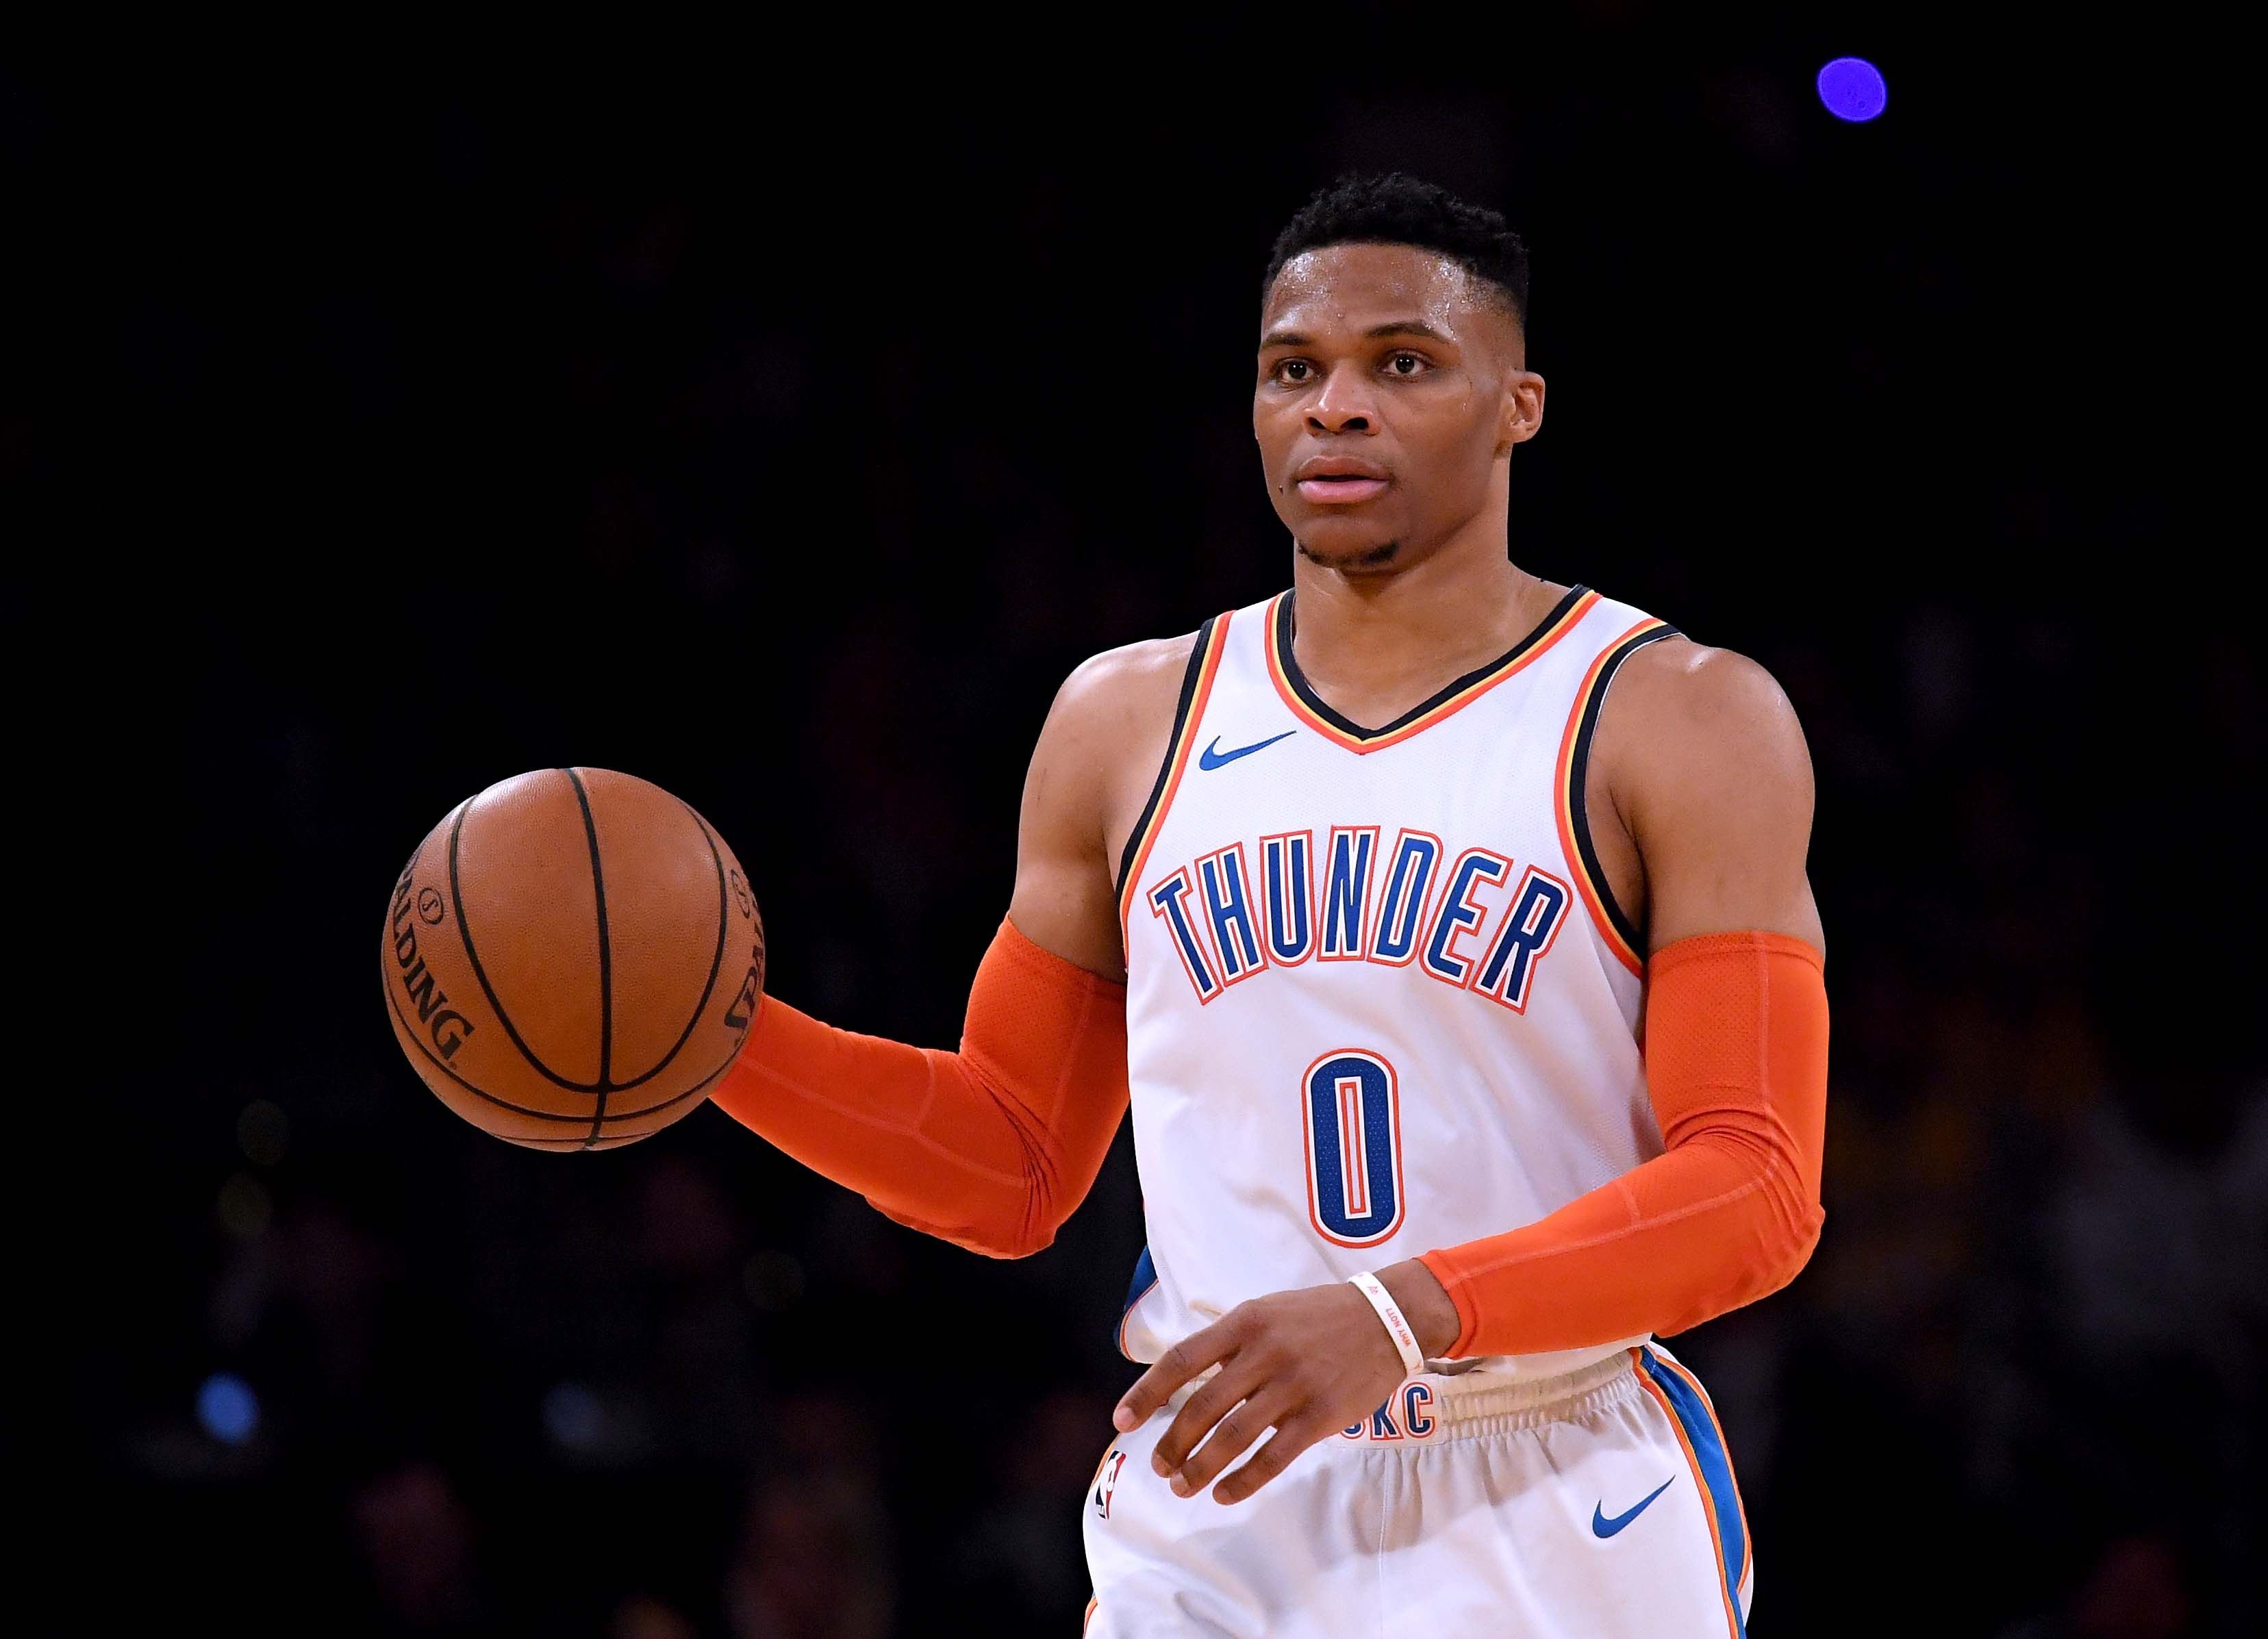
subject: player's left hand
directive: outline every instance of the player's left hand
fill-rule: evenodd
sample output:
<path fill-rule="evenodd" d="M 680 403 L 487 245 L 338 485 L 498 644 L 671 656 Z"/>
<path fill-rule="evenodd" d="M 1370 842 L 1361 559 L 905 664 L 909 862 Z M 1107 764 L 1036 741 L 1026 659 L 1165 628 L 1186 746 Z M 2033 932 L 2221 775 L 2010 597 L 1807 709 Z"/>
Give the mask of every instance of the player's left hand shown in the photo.
<path fill-rule="evenodd" d="M 1178 1496 L 1191 1496 L 1204 1488 L 1270 1428 L 1277 1430 L 1258 1452 L 1220 1482 L 1212 1495 L 1222 1504 L 1243 1501 L 1279 1474 L 1305 1449 L 1346 1427 L 1367 1421 L 1404 1378 L 1404 1366 L 1376 1311 L 1354 1286 L 1342 1283 L 1278 1293 L 1244 1303 L 1167 1350 L 1124 1395 L 1113 1420 L 1122 1432 L 1138 1428 L 1184 1385 L 1217 1363 L 1220 1371 L 1189 1398 L 1153 1449 L 1152 1466 Z M 1423 1264 L 1413 1260 L 1380 1273 L 1428 1355 L 1448 1349 L 1458 1333 L 1454 1305 Z"/>

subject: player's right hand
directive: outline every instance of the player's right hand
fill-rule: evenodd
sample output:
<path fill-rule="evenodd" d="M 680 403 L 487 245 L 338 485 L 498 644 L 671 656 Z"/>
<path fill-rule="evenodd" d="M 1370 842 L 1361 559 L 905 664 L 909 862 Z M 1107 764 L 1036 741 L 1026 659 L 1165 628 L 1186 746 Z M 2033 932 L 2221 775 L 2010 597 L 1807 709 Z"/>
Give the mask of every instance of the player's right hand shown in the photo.
<path fill-rule="evenodd" d="M 1214 1489 L 1215 1500 L 1224 1504 L 1243 1501 L 1285 1470 L 1301 1452 L 1337 1430 L 1368 1418 L 1405 1376 L 1402 1358 L 1369 1303 L 1353 1285 L 1338 1283 L 1280 1293 L 1244 1303 L 1167 1350 L 1123 1396 L 1113 1420 L 1122 1432 L 1138 1428 L 1182 1387 L 1216 1364 L 1221 1369 L 1189 1397 L 1155 1446 L 1152 1464 L 1177 1496 L 1194 1496 L 1272 1427 L 1273 1437 Z"/>

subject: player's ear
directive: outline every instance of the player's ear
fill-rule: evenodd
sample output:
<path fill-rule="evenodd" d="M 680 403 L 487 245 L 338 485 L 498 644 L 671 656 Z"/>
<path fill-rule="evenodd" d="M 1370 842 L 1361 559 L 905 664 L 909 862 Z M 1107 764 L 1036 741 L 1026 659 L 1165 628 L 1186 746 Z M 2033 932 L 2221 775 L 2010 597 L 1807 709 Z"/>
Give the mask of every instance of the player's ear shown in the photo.
<path fill-rule="evenodd" d="M 1545 385 L 1543 376 L 1512 364 L 1505 367 L 1504 389 L 1500 397 L 1498 454 L 1507 454 L 1513 445 L 1531 439 L 1540 429 L 1544 408 Z"/>

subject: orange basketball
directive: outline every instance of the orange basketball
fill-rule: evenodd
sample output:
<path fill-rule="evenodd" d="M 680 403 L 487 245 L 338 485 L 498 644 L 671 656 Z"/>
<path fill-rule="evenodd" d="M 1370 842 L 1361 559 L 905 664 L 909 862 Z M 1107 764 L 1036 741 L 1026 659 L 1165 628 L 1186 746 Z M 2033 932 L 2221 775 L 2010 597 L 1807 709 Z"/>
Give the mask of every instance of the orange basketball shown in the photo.
<path fill-rule="evenodd" d="M 617 772 L 580 768 L 530 772 L 492 786 L 459 805 L 424 839 L 396 880 L 381 941 L 382 981 L 395 1034 L 419 1075 L 452 1110 L 491 1134 L 525 1146 L 558 1150 L 610 1148 L 654 1133 L 694 1108 L 736 1056 L 755 1013 L 763 979 L 764 940 L 754 897 L 732 851 L 694 809 L 652 783 Z"/>

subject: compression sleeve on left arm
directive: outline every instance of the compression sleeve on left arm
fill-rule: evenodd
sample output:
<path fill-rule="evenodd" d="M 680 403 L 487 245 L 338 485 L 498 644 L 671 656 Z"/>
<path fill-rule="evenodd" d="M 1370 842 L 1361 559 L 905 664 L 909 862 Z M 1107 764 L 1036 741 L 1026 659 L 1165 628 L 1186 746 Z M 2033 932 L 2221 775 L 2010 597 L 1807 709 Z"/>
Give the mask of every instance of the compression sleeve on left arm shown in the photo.
<path fill-rule="evenodd" d="M 1780 934 L 1742 932 L 1688 938 L 1657 951 L 1649 960 L 1646 1033 L 1647 1086 L 1665 1142 L 1665 1153 L 1526 1227 L 1422 1256 L 1454 1302 L 1462 1327 L 1451 1356 L 1525 1354 L 1580 1348 L 1651 1333 L 1675 1334 L 1783 1287 L 1806 1262 L 1819 1234 L 1829 1030 L 1822 955 L 1811 945 Z"/>

